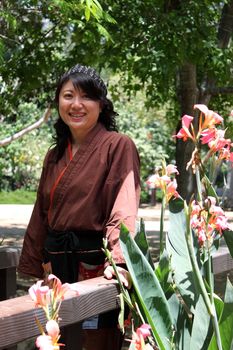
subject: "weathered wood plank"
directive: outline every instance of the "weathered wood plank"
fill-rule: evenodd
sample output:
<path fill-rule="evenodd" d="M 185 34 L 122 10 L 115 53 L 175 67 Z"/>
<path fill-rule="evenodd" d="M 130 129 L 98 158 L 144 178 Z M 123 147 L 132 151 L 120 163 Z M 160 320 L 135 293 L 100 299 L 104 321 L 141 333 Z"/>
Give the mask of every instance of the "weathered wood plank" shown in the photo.
<path fill-rule="evenodd" d="M 2 246 L 1 248 L 0 246 L 0 269 L 4 269 L 10 267 L 16 267 L 18 264 L 21 250 L 20 248 L 16 248 L 6 247 Z"/>
<path fill-rule="evenodd" d="M 14 297 L 16 293 L 16 267 L 19 261 L 20 249 L 7 247 L 2 246 L 4 247 L 0 247 L 0 301 L 3 300 Z"/>
<path fill-rule="evenodd" d="M 119 292 L 116 280 L 109 281 L 101 277 L 73 284 L 79 291 L 79 296 L 73 291 L 69 291 L 62 303 L 60 312 L 61 322 L 61 326 L 79 322 L 87 318 L 119 307 L 118 305 L 117 296 Z M 7 300 L 0 302 L 0 349 L 3 349 L 35 336 L 39 334 L 37 326 L 35 322 L 35 314 L 43 325 L 46 321 L 42 309 L 38 308 L 35 309 L 34 304 L 28 295 L 16 298 Z"/>
<path fill-rule="evenodd" d="M 229 271 L 233 269 L 233 260 L 231 256 L 227 247 L 223 246 L 219 248 L 219 249 L 215 254 L 213 258 L 213 270 L 214 274 L 218 274 Z"/>

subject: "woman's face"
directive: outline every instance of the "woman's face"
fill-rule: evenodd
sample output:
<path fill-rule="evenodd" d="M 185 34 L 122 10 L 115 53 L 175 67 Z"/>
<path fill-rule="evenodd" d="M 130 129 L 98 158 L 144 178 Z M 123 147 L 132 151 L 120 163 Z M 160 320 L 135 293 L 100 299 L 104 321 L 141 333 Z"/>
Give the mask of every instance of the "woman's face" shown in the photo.
<path fill-rule="evenodd" d="M 68 80 L 63 86 L 60 92 L 59 97 L 59 113 L 61 117 L 64 122 L 70 129 L 71 133 L 74 138 L 78 140 L 82 140 L 88 133 L 97 123 L 101 109 L 100 105 L 100 101 L 96 101 L 89 98 L 86 93 L 79 89 L 75 88 L 71 80 Z"/>

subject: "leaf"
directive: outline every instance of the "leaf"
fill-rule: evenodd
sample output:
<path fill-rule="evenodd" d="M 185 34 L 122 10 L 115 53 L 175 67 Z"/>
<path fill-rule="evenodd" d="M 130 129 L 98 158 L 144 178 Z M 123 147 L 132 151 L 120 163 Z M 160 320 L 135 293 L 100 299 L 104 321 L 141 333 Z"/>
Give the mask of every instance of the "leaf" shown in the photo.
<path fill-rule="evenodd" d="M 233 231 L 229 230 L 225 230 L 223 233 L 224 238 L 230 253 L 232 258 L 233 258 Z"/>
<path fill-rule="evenodd" d="M 185 350 L 189 349 L 190 344 L 191 322 L 189 316 L 185 310 L 184 309 L 183 305 L 180 301 L 176 294 L 172 294 L 168 301 L 173 319 L 173 323 L 176 327 L 175 332 L 175 342 L 178 350 Z"/>
<path fill-rule="evenodd" d="M 177 287 L 181 295 L 189 309 L 194 312 L 196 302 L 198 296 L 200 292 L 199 288 L 194 276 L 190 259 L 186 242 L 185 234 L 186 226 L 186 220 L 184 212 L 182 212 L 175 214 L 169 212 L 169 217 L 170 227 L 167 234 L 166 241 L 166 247 L 171 259 L 171 265 L 173 272 L 174 279 Z"/>
<path fill-rule="evenodd" d="M 156 268 L 155 272 L 158 279 L 161 285 L 164 292 L 166 293 L 166 292 L 170 287 L 170 283 L 168 282 L 169 276 L 170 272 L 171 274 L 171 269 L 169 256 L 165 248 L 161 256 L 160 257 L 159 263 Z"/>
<path fill-rule="evenodd" d="M 87 22 L 90 20 L 90 16 L 91 12 L 90 13 L 90 8 L 86 7 L 85 10 L 85 18 Z"/>
<path fill-rule="evenodd" d="M 223 349 L 226 350 L 232 350 L 233 346 L 233 330 L 232 332 L 233 326 L 233 287 L 229 279 L 227 281 L 224 301 L 224 305 L 221 317 L 219 321 L 219 326 L 222 345 Z M 218 349 L 216 340 L 216 336 L 214 335 L 212 339 L 209 347 L 208 350 L 216 350 Z"/>
<path fill-rule="evenodd" d="M 140 225 L 139 230 L 136 235 L 134 239 L 137 245 L 138 246 L 145 257 L 150 264 L 152 268 L 153 269 L 154 269 L 154 265 L 150 252 L 150 250 L 146 235 L 145 230 L 145 226 L 144 221 L 142 218 L 140 221 Z"/>
<path fill-rule="evenodd" d="M 108 40 L 112 42 L 113 42 L 113 40 L 110 34 L 100 23 L 96 23 L 97 28 L 100 34 L 106 38 Z"/>
<path fill-rule="evenodd" d="M 140 306 L 143 310 L 151 327 L 151 330 L 157 343 L 161 350 L 167 349 L 171 349 L 170 342 L 172 335 L 173 326 L 172 323 L 172 315 L 170 314 L 169 305 L 163 291 L 155 274 L 149 263 L 143 255 L 124 225 L 121 225 L 120 242 L 124 257 L 126 261 L 127 267 L 132 278 L 133 284 L 139 300 L 140 302 Z"/>
<path fill-rule="evenodd" d="M 206 349 L 206 342 L 210 325 L 211 319 L 209 313 L 208 313 L 203 299 L 201 295 L 199 295 L 198 301 L 197 301 L 194 313 L 194 319 L 193 323 L 191 336 L 190 349 Z"/>

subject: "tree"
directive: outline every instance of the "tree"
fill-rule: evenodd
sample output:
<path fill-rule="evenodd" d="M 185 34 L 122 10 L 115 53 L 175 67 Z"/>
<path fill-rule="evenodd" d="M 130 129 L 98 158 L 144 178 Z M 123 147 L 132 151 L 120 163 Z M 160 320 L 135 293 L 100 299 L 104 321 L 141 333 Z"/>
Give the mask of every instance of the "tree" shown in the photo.
<path fill-rule="evenodd" d="M 34 0 L 3 0 L 0 5 L 1 17 L 0 56 L 4 64 L 0 67 L 1 87 L 0 108 L 3 115 L 8 117 L 9 122 L 14 122 L 17 117 L 16 112 L 18 103 L 32 101 L 40 107 L 52 99 L 51 92 L 60 73 L 77 62 L 92 65 L 99 69 L 107 68 L 106 72 L 121 72 L 121 82 L 130 94 L 145 87 L 147 95 L 147 105 L 153 107 L 170 106 L 167 110 L 167 121 L 177 124 L 183 114 L 193 114 L 193 103 L 202 103 L 211 104 L 212 109 L 224 114 L 228 114 L 232 97 L 233 86 L 232 65 L 233 0 L 183 0 L 146 0 L 109 0 L 101 1 L 102 7 L 97 0 L 56 0 L 39 2 Z M 183 197 L 189 197 L 194 187 L 187 188 L 187 183 L 192 184 L 192 177 L 184 168 L 192 153 L 192 146 L 178 141 L 176 160 L 180 173 L 178 179 L 179 191 Z M 116 19 L 117 25 L 112 18 Z"/>
<path fill-rule="evenodd" d="M 1 115 L 11 121 L 17 120 L 17 107 L 20 102 L 34 102 L 40 107 L 53 100 L 52 92 L 58 78 L 64 70 L 78 62 L 92 65 L 96 49 L 94 42 L 98 44 L 105 34 L 105 40 L 110 38 L 102 23 L 109 21 L 115 22 L 103 9 L 97 0 L 51 0 L 47 1 L 27 0 L 3 0 L 0 4 L 0 87 L 1 92 L 0 103 Z"/>
<path fill-rule="evenodd" d="M 155 106 L 160 106 L 168 102 L 173 108 L 170 112 L 172 117 L 176 116 L 180 117 L 185 114 L 193 114 L 193 105 L 197 103 L 212 104 L 220 112 L 229 112 L 229 104 L 233 102 L 232 94 L 233 90 L 232 62 L 233 46 L 231 39 L 233 31 L 233 0 L 225 1 L 199 0 L 195 1 L 187 0 L 183 1 L 179 0 L 162 1 L 158 0 L 136 1 L 127 0 L 123 2 L 119 0 L 106 2 L 106 6 L 111 6 L 113 16 L 116 20 L 118 25 L 116 32 L 110 24 L 108 28 L 115 42 L 108 53 L 109 66 L 122 72 L 122 77 L 128 90 L 136 90 L 145 85 L 147 92 L 148 104 Z M 180 173 L 178 180 L 179 193 L 184 197 L 189 197 L 193 191 L 193 186 L 187 187 L 187 183 L 193 184 L 192 175 L 187 172 L 185 168 L 187 161 L 191 158 L 192 148 L 190 143 L 185 144 L 181 141 L 177 141 L 177 147 L 176 160 Z M 135 85 L 135 77 L 139 78 Z"/>

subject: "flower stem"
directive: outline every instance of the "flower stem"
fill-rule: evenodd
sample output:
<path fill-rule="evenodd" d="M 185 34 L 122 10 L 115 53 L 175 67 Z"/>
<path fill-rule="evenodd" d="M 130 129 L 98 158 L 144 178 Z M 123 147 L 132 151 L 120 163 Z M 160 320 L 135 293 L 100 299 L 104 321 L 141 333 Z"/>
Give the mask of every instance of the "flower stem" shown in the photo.
<path fill-rule="evenodd" d="M 164 195 L 162 199 L 161 211 L 160 220 L 160 256 L 162 255 L 164 248 L 164 216 L 166 204 L 166 196 Z"/>
<path fill-rule="evenodd" d="M 216 337 L 217 345 L 219 350 L 223 350 L 222 347 L 220 333 L 217 316 L 215 308 L 214 302 L 210 299 L 205 287 L 203 280 L 196 258 L 193 246 L 192 233 L 190 225 L 190 216 L 189 214 L 187 205 L 185 205 L 186 214 L 187 222 L 186 232 L 185 233 L 187 246 L 189 254 L 194 275 L 200 289 L 200 292 L 202 296 L 208 312 L 211 318 L 213 324 L 214 330 Z M 213 293 L 211 297 L 213 300 Z"/>
<path fill-rule="evenodd" d="M 197 188 L 197 193 L 198 201 L 202 201 L 202 189 L 200 175 L 200 171 L 198 166 L 196 166 L 195 169 L 196 178 Z"/>

